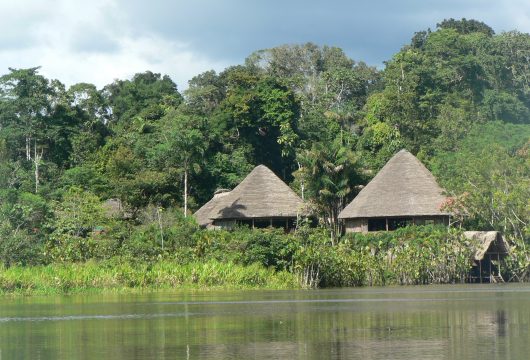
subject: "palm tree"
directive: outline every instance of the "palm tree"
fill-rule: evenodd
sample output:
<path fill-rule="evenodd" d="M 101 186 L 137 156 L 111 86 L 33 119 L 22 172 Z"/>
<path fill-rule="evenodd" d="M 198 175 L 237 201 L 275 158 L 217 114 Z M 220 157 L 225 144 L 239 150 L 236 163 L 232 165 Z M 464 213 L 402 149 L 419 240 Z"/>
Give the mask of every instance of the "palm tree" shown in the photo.
<path fill-rule="evenodd" d="M 302 182 L 303 182 L 309 196 L 317 206 L 321 213 L 324 222 L 331 232 L 332 236 L 332 243 L 341 234 L 342 228 L 338 220 L 338 216 L 352 192 L 353 186 L 357 184 L 360 180 L 357 172 L 357 158 L 354 152 L 349 147 L 344 145 L 341 137 L 337 137 L 332 143 L 314 143 L 311 148 L 300 152 L 298 156 L 298 161 L 301 167 L 294 175 Z"/>

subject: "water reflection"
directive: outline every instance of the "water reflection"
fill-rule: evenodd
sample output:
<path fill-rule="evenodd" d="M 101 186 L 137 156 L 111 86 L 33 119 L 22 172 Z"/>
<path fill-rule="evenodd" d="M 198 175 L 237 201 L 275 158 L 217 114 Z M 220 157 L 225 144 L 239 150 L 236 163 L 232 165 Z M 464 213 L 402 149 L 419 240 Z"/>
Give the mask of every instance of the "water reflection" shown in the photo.
<path fill-rule="evenodd" d="M 193 292 L 132 295 L 80 296 L 2 299 L 0 309 L 0 359 L 22 358 L 43 359 L 278 359 L 476 359 L 527 358 L 530 351 L 529 325 L 530 321 L 530 286 L 499 286 L 477 286 L 412 287 L 302 291 Z"/>

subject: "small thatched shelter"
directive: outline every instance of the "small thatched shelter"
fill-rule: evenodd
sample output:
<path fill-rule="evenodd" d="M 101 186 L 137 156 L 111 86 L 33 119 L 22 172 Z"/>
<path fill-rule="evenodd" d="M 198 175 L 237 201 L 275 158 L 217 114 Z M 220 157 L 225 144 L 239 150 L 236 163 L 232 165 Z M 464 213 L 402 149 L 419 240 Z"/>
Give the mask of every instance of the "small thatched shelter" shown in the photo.
<path fill-rule="evenodd" d="M 367 184 L 347 207 L 339 214 L 339 218 L 345 221 L 346 232 L 360 232 L 393 230 L 411 224 L 421 225 L 428 224 L 449 224 L 450 214 L 441 209 L 442 205 L 446 199 L 442 190 L 431 173 L 416 157 L 406 150 L 401 150 L 391 158 L 373 179 Z"/>
<path fill-rule="evenodd" d="M 502 262 L 509 252 L 509 245 L 501 234 L 497 231 L 464 231 L 465 237 L 471 240 L 474 248 L 473 262 L 474 260 L 473 268 L 470 273 L 470 282 L 504 282 L 502 275 Z"/>
<path fill-rule="evenodd" d="M 259 165 L 235 188 L 231 191 L 218 194 L 197 211 L 195 215 L 200 225 L 207 228 L 230 228 L 237 224 L 245 224 L 255 228 L 275 227 L 294 228 L 296 223 L 297 217 L 301 215 L 304 209 L 304 204 L 301 198 L 286 184 L 264 165 Z"/>

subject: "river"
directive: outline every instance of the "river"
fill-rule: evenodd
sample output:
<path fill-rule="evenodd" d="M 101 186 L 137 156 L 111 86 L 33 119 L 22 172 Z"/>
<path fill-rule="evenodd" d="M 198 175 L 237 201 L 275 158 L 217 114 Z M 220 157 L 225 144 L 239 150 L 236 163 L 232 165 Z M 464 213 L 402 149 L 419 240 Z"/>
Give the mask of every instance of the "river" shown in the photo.
<path fill-rule="evenodd" d="M 292 359 L 530 359 L 530 285 L 505 285 L 471 285 L 334 289 L 287 291 L 181 291 L 140 294 L 83 295 L 36 297 L 0 297 L 0 359 Z"/>

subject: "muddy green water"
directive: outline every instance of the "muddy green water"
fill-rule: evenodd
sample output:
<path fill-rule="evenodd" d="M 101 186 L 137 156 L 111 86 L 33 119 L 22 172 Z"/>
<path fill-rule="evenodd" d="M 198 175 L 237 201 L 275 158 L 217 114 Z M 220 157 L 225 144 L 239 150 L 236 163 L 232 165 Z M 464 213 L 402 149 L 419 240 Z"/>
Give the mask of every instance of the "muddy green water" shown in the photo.
<path fill-rule="evenodd" d="M 17 298 L 0 297 L 0 359 L 335 359 L 530 359 L 530 286 L 526 285 L 482 286 L 401 287 L 389 288 L 333 289 L 310 291 L 193 291 L 130 295 L 97 295 Z"/>

